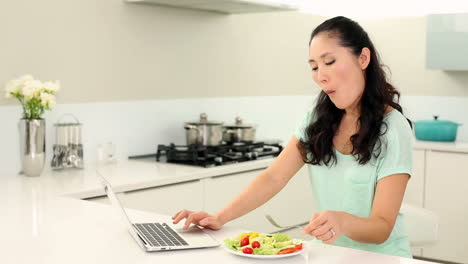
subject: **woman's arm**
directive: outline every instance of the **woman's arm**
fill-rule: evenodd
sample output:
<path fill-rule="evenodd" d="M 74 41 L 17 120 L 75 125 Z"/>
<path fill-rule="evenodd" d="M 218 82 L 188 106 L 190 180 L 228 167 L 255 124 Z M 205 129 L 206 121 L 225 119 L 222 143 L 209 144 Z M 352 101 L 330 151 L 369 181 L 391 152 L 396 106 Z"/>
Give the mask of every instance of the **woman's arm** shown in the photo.
<path fill-rule="evenodd" d="M 284 149 L 271 165 L 257 176 L 243 191 L 221 210 L 215 214 L 211 215 L 205 212 L 193 212 L 185 210 L 179 211 L 173 218 L 175 224 L 185 218 L 187 219 L 183 228 L 188 228 L 190 224 L 195 224 L 218 230 L 221 226 L 230 221 L 244 215 L 265 203 L 280 191 L 304 164 L 299 150 L 297 146 L 298 140 L 294 135 Z"/>
<path fill-rule="evenodd" d="M 373 202 L 371 213 L 369 217 L 360 217 L 345 212 L 335 211 L 325 211 L 315 214 L 309 224 L 304 228 L 303 232 L 308 233 L 327 243 L 333 243 L 341 233 L 356 241 L 364 243 L 380 244 L 386 241 L 392 232 L 396 219 L 400 209 L 407 183 L 409 179 L 409 174 L 395 174 L 385 177 L 378 181 Z"/>
<path fill-rule="evenodd" d="M 298 140 L 296 137 L 292 137 L 291 139 L 275 161 L 265 170 L 256 177 L 238 196 L 216 214 L 223 223 L 230 221 L 244 215 L 267 202 L 282 189 L 304 164 L 300 153 L 297 146 Z"/>

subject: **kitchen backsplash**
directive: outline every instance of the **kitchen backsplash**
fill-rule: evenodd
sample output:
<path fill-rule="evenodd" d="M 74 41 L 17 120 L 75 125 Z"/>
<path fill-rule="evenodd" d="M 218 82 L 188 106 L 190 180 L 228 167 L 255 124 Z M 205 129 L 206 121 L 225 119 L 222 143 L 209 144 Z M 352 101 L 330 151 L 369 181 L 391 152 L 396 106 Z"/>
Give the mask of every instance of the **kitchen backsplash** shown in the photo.
<path fill-rule="evenodd" d="M 102 103 L 63 104 L 56 107 L 53 111 L 46 113 L 47 131 L 47 159 L 46 164 L 49 168 L 52 155 L 52 146 L 55 141 L 53 125 L 63 113 L 73 113 L 83 124 L 83 137 L 85 166 L 94 163 L 97 159 L 97 151 L 99 144 L 113 143 L 116 148 L 116 156 L 118 160 L 126 159 L 128 155 L 155 153 L 157 144 L 166 144 L 170 143 L 185 144 L 185 132 L 183 128 L 184 122 L 198 120 L 200 112 L 207 112 L 209 120 L 222 121 L 226 124 L 233 124 L 236 116 L 242 117 L 245 123 L 258 125 L 256 139 L 280 139 L 285 142 L 292 136 L 293 132 L 309 107 L 313 103 L 315 96 L 303 95 L 296 96 L 234 97 L 185 99 L 118 102 Z M 441 118 L 465 124 L 459 128 L 458 141 L 468 142 L 468 98 L 464 97 L 416 96 L 404 96 L 401 101 L 406 116 L 412 120 L 431 119 L 433 115 L 437 115 Z M 0 142 L 0 158 L 1 162 L 0 171 L 0 177 L 19 171 L 19 141 L 17 124 L 21 114 L 20 105 L 0 107 L 0 119 L 2 123 Z"/>

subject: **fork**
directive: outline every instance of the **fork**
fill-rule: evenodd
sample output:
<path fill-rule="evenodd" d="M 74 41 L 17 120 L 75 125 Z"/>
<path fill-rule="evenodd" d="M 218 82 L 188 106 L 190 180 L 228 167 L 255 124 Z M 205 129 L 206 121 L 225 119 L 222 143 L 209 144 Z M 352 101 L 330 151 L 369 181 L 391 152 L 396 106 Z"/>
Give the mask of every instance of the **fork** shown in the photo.
<path fill-rule="evenodd" d="M 292 229 L 301 227 L 308 224 L 309 222 L 307 221 L 303 223 L 297 224 L 295 225 L 283 226 L 279 224 L 268 214 L 265 215 L 265 216 L 268 221 L 274 226 L 283 230 L 281 231 Z"/>

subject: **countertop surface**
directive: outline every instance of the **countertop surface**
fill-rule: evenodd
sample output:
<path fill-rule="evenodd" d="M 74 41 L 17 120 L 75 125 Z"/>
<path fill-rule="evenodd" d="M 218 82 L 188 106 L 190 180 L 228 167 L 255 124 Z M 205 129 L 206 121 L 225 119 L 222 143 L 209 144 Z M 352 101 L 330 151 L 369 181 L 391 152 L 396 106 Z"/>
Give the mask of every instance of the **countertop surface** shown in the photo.
<path fill-rule="evenodd" d="M 141 250 L 122 224 L 118 221 L 119 215 L 108 205 L 78 199 L 102 195 L 102 188 L 96 176 L 96 168 L 88 168 L 84 170 L 54 171 L 47 170 L 39 177 L 28 177 L 21 175 L 1 175 L 0 180 L 0 206 L 4 211 L 0 220 L 1 246 L 0 263 L 62 263 L 219 263 L 266 263 L 262 260 L 255 260 L 227 253 L 222 247 L 206 249 L 187 250 L 147 253 Z M 131 161 L 101 166 L 98 169 L 113 185 L 117 192 L 163 185 L 244 171 L 260 169 L 268 166 L 274 159 L 265 159 L 250 162 L 209 168 L 204 168 L 138 161 Z M 428 263 L 421 261 L 308 242 L 307 248 L 302 255 L 291 257 L 286 263 L 373 263 Z M 170 221 L 168 216 L 134 210 L 127 210 L 129 215 L 133 221 L 153 221 L 157 220 Z M 206 230 L 219 241 L 245 231 L 238 228 L 226 227 L 218 231 Z M 285 259 L 272 262 L 284 263 Z"/>
<path fill-rule="evenodd" d="M 49 169 L 40 176 L 38 180 L 42 185 L 46 185 L 50 192 L 56 195 L 61 195 L 73 197 L 81 199 L 105 195 L 101 185 L 96 176 L 97 171 L 102 174 L 113 186 L 116 192 L 122 192 L 172 184 L 211 177 L 231 174 L 239 172 L 262 169 L 268 167 L 275 158 L 266 158 L 247 162 L 206 168 L 188 165 L 181 165 L 148 161 L 132 160 L 92 167 L 81 170 L 76 169 L 59 171 L 54 171 Z M 19 177 L 20 181 L 27 179 L 35 182 L 34 178 L 23 177 Z"/>
<path fill-rule="evenodd" d="M 456 142 L 442 142 L 424 141 L 416 140 L 415 142 L 414 149 L 419 150 L 441 151 L 446 152 L 468 153 L 468 142 L 454 141 Z"/>

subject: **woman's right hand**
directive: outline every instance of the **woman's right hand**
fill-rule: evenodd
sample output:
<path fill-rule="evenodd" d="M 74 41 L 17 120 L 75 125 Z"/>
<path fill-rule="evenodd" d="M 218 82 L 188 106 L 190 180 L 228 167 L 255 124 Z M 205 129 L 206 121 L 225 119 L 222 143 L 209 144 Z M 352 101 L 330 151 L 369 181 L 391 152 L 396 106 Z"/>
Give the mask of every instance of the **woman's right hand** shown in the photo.
<path fill-rule="evenodd" d="M 218 216 L 209 214 L 209 213 L 203 211 L 195 212 L 184 209 L 176 213 L 172 218 L 174 224 L 179 223 L 182 219 L 186 219 L 183 229 L 187 229 L 192 224 L 215 230 L 220 229 L 224 223 L 220 220 Z"/>

